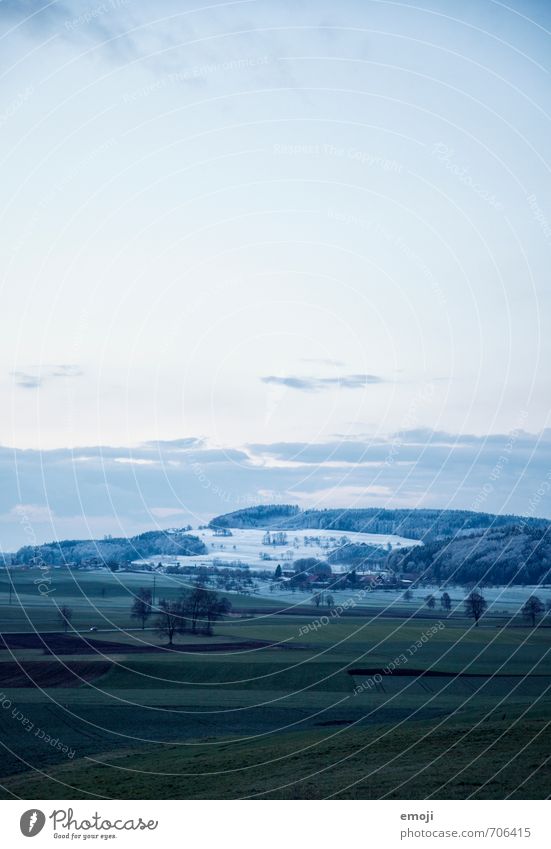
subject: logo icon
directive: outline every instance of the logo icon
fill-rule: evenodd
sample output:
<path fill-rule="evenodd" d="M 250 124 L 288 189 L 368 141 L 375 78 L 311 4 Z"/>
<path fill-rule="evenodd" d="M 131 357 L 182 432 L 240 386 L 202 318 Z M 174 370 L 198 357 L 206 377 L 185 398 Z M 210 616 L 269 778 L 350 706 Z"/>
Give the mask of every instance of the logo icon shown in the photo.
<path fill-rule="evenodd" d="M 42 830 L 46 822 L 46 818 L 43 812 L 37 809 L 30 809 L 22 814 L 20 821 L 20 829 L 23 835 L 29 837 L 34 837 Z"/>

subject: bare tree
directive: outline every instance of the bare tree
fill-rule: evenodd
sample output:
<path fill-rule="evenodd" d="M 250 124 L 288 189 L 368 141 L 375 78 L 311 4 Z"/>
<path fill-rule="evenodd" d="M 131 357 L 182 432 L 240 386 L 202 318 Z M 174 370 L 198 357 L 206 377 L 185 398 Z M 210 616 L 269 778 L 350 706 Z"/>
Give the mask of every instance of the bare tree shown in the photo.
<path fill-rule="evenodd" d="M 231 610 L 231 603 L 225 598 L 221 598 L 214 590 L 208 590 L 203 587 L 197 587 L 196 589 L 183 595 L 181 606 L 183 619 L 180 630 L 184 629 L 186 622 L 191 622 L 191 633 L 197 633 L 200 624 L 204 632 L 209 635 L 213 633 L 212 624 Z"/>
<path fill-rule="evenodd" d="M 141 587 L 137 590 L 131 610 L 131 618 L 140 620 L 142 629 L 144 630 L 146 621 L 152 613 L 152 594 L 150 589 Z"/>
<path fill-rule="evenodd" d="M 412 589 L 407 588 L 403 594 L 403 596 L 404 600 L 409 601 L 413 598 L 413 594 L 411 590 Z"/>
<path fill-rule="evenodd" d="M 450 595 L 446 592 L 444 592 L 441 597 L 440 601 L 442 609 L 448 612 L 451 610 L 451 600 Z"/>
<path fill-rule="evenodd" d="M 71 623 L 73 612 L 71 608 L 67 605 L 63 605 L 58 608 L 58 618 L 63 626 L 64 633 L 66 633 Z"/>
<path fill-rule="evenodd" d="M 326 606 L 329 607 L 333 607 L 334 605 L 334 599 L 332 595 L 328 594 L 326 597 Z"/>
<path fill-rule="evenodd" d="M 191 622 L 191 630 L 193 634 L 197 634 L 197 627 L 199 622 L 205 618 L 208 599 L 209 591 L 201 587 L 196 587 L 195 589 L 184 594 L 182 603 L 182 607 L 187 620 Z"/>
<path fill-rule="evenodd" d="M 180 600 L 170 601 L 163 599 L 158 603 L 158 614 L 156 627 L 159 634 L 168 638 L 169 644 L 172 647 L 175 634 L 182 630 L 182 606 Z"/>
<path fill-rule="evenodd" d="M 532 627 L 535 626 L 537 617 L 543 613 L 545 608 L 543 602 L 536 596 L 530 596 L 525 603 L 521 610 L 523 616 L 531 621 Z"/>
<path fill-rule="evenodd" d="M 480 619 L 487 607 L 487 603 L 481 592 L 474 588 L 469 594 L 465 600 L 465 610 L 467 615 L 475 620 L 475 626 L 478 626 Z"/>
<path fill-rule="evenodd" d="M 205 612 L 206 624 L 206 633 L 210 635 L 213 633 L 212 624 L 231 611 L 231 604 L 227 598 L 218 596 L 216 592 L 209 592 L 206 602 Z"/>
<path fill-rule="evenodd" d="M 426 604 L 429 609 L 434 609 L 436 605 L 436 601 L 434 597 L 434 595 L 430 594 L 426 596 L 425 600 Z"/>

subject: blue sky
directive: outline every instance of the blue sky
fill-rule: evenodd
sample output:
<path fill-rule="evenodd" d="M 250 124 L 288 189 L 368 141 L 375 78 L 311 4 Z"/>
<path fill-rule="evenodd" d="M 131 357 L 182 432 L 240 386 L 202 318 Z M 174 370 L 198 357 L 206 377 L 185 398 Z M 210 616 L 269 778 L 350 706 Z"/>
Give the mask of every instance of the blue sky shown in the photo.
<path fill-rule="evenodd" d="M 548 158 L 550 5 L 541 2 L 471 3 L 317 2 L 151 3 L 139 2 L 5 2 L 0 2 L 0 144 L 2 241 L 0 252 L 5 309 L 1 318 L 1 463 L 7 480 L 0 515 L 0 548 L 26 541 L 16 505 L 24 505 L 38 537 L 175 524 L 181 516 L 218 513 L 229 490 L 238 502 L 270 499 L 323 504 L 471 506 L 527 512 L 548 472 L 550 180 Z M 511 446 L 483 502 L 478 495 L 503 450 Z M 195 453 L 199 444 L 210 484 L 200 480 Z M 551 515 L 550 496 L 541 495 L 538 514 Z M 174 457 L 174 440 L 196 440 Z M 179 469 L 167 490 L 165 469 Z M 107 499 L 107 484 L 119 495 Z"/>

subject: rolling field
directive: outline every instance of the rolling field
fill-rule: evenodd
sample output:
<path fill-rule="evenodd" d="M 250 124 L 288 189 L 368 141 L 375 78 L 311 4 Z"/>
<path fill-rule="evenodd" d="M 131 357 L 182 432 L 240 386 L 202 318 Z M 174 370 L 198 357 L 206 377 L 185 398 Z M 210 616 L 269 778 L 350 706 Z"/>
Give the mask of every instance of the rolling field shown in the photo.
<path fill-rule="evenodd" d="M 0 776 L 2 798 L 323 798 L 333 796 L 341 798 L 545 798 L 550 792 L 551 629 L 545 620 L 534 630 L 522 622 L 488 614 L 477 629 L 459 613 L 447 618 L 438 611 L 412 611 L 406 605 L 388 609 L 371 606 L 335 616 L 302 602 L 291 610 L 271 599 L 232 596 L 235 614 L 216 624 L 214 636 L 179 635 L 172 649 L 150 626 L 143 632 L 129 616 L 132 593 L 151 575 L 53 572 L 51 598 L 39 595 L 31 571 L 18 574 L 10 606 L 6 581 L 0 582 L 0 738 L 3 748 Z M 177 597 L 182 580 L 159 575 L 156 595 Z M 75 610 L 71 629 L 61 633 L 55 604 L 68 604 Z"/>

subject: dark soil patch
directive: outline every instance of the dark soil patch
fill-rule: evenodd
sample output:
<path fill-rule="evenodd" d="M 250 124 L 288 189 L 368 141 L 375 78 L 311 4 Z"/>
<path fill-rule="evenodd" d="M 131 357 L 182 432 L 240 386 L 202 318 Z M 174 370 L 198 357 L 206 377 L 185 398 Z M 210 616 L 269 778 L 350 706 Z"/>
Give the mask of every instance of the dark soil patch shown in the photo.
<path fill-rule="evenodd" d="M 502 677 L 509 678 L 525 678 L 525 675 L 507 673 L 491 675 L 489 673 L 457 672 L 453 672 L 433 670 L 422 670 L 405 667 L 392 670 L 381 668 L 353 668 L 346 670 L 349 675 L 361 677 L 366 676 L 372 677 L 376 676 L 387 677 L 416 677 L 439 678 L 498 678 Z M 538 675 L 535 676 L 531 674 L 530 677 L 547 677 Z"/>
<path fill-rule="evenodd" d="M 269 641 L 257 640 L 234 642 L 176 643 L 172 646 L 158 646 L 139 643 L 121 643 L 113 641 L 93 639 L 83 635 L 55 633 L 13 633 L 0 635 L 0 647 L 12 650 L 25 649 L 42 649 L 45 653 L 55 655 L 97 654 L 102 656 L 114 654 L 145 654 L 163 652 L 176 652 L 199 653 L 218 652 L 218 653 L 246 651 L 265 648 L 287 650 L 304 649 L 308 647 L 294 643 L 274 644 Z"/>

